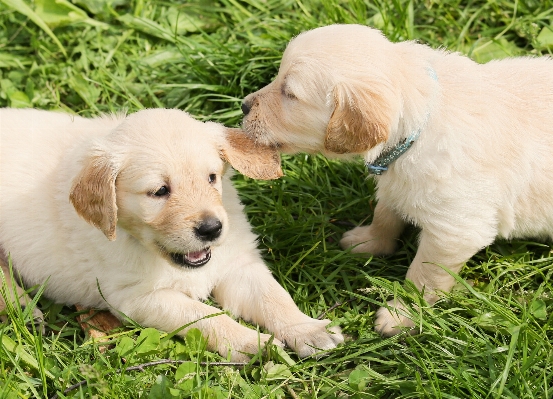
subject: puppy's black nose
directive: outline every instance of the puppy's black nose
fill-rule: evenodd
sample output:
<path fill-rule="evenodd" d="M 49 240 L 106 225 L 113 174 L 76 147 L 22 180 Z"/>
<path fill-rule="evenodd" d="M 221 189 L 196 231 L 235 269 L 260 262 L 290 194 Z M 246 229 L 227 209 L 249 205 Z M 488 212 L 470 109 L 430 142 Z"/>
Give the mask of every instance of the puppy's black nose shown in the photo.
<path fill-rule="evenodd" d="M 203 241 L 212 241 L 219 237 L 221 233 L 222 229 L 222 224 L 220 220 L 214 217 L 210 217 L 203 220 L 200 224 L 195 227 L 195 233 L 198 238 Z"/>
<path fill-rule="evenodd" d="M 252 107 L 245 102 L 243 102 L 241 106 L 241 109 L 244 114 L 244 115 L 248 115 Z"/>

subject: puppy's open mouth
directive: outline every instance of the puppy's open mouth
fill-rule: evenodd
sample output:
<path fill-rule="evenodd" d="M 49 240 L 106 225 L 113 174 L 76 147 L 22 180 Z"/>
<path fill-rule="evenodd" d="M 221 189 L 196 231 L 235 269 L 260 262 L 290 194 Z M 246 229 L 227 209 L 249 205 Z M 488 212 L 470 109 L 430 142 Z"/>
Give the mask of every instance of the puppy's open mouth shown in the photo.
<path fill-rule="evenodd" d="M 191 252 L 185 253 L 168 253 L 169 256 L 174 263 L 180 266 L 192 267 L 194 268 L 202 266 L 206 264 L 211 258 L 211 250 L 209 247 L 198 251 Z"/>

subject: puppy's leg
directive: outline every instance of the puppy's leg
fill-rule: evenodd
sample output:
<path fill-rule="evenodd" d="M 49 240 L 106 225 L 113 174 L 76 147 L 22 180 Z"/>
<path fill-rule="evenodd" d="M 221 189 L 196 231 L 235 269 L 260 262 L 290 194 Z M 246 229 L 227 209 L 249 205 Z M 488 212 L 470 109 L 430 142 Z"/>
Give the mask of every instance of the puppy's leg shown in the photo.
<path fill-rule="evenodd" d="M 113 306 L 138 323 L 147 326 L 170 332 L 190 323 L 194 323 L 182 330 L 179 335 L 184 336 L 189 329 L 198 328 L 207 339 L 208 350 L 216 350 L 225 358 L 230 351 L 231 361 L 246 362 L 251 358 L 246 354 L 255 354 L 271 339 L 270 335 L 260 334 L 256 331 L 241 325 L 226 314 L 220 314 L 221 310 L 198 301 L 194 300 L 178 291 L 170 289 L 160 289 L 138 298 L 133 297 L 120 304 L 113 300 L 108 299 Z M 277 345 L 283 345 L 277 339 L 272 342 Z"/>
<path fill-rule="evenodd" d="M 6 300 L 12 303 L 19 302 L 21 307 L 24 308 L 31 302 L 31 299 L 23 289 L 13 281 L 8 265 L 4 261 L 0 260 L 0 266 L 2 270 L 3 276 L 0 276 L 0 284 L 5 283 L 4 288 L 0 297 L 0 312 L 4 312 L 7 307 Z M 35 308 L 33 310 L 33 322 L 37 327 L 42 325 L 44 318 L 42 313 L 39 309 Z M 5 316 L 0 316 L 0 319 L 5 320 Z"/>
<path fill-rule="evenodd" d="M 445 270 L 440 265 L 455 273 L 459 273 L 466 261 L 482 248 L 490 244 L 495 236 L 495 232 L 491 229 L 485 234 L 470 236 L 461 236 L 456 233 L 435 235 L 429 233 L 423 229 L 419 246 L 417 253 L 407 272 L 406 279 L 411 280 L 420 291 L 424 290 L 424 298 L 427 303 L 432 305 L 437 301 L 439 292 L 449 292 L 455 284 L 455 279 Z M 383 335 L 390 336 L 401 332 L 400 327 L 413 327 L 414 323 L 405 316 L 404 304 L 395 299 L 388 302 L 389 309 L 383 307 L 378 310 L 375 325 L 375 329 Z M 473 231 L 469 229 L 465 231 Z"/>
<path fill-rule="evenodd" d="M 340 242 L 341 247 L 345 249 L 352 247 L 351 253 L 369 253 L 375 255 L 385 255 L 392 254 L 395 250 L 397 246 L 397 240 L 405 226 L 405 222 L 393 210 L 389 208 L 382 202 L 378 202 L 376 206 L 372 223 L 368 226 L 357 227 L 345 233 Z"/>
<path fill-rule="evenodd" d="M 319 320 L 311 318 L 300 311 L 288 293 L 278 283 L 273 277 L 263 262 L 259 260 L 253 260 L 241 264 L 224 278 L 213 292 L 214 297 L 223 308 L 228 309 L 234 314 L 252 322 L 265 327 L 270 331 L 274 333 L 275 337 L 297 352 L 300 357 L 305 357 L 316 353 L 322 350 L 332 349 L 345 340 L 338 326 L 326 329 L 331 320 Z"/>

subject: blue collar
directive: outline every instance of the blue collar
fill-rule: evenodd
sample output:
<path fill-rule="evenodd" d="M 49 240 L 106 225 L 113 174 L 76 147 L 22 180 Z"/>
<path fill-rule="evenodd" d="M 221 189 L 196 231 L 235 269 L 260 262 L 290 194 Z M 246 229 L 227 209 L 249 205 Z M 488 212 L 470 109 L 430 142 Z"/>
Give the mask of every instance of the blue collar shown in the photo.
<path fill-rule="evenodd" d="M 389 165 L 396 160 L 410 148 L 413 143 L 420 135 L 422 128 L 420 128 L 399 144 L 392 148 L 380 154 L 378 158 L 371 163 L 365 163 L 365 165 L 369 174 L 377 175 L 381 175 L 384 171 L 388 170 Z"/>
<path fill-rule="evenodd" d="M 365 165 L 369 174 L 379 175 L 388 170 L 388 166 L 406 152 L 411 146 L 416 139 L 420 136 L 423 127 L 421 127 L 404 140 L 392 148 L 380 154 L 377 159 L 370 163 L 366 162 Z M 437 82 L 438 78 L 434 69 L 429 65 L 426 70 L 431 79 Z M 428 112 L 425 119 L 428 120 L 429 116 Z M 426 125 L 425 121 L 424 125 Z"/>

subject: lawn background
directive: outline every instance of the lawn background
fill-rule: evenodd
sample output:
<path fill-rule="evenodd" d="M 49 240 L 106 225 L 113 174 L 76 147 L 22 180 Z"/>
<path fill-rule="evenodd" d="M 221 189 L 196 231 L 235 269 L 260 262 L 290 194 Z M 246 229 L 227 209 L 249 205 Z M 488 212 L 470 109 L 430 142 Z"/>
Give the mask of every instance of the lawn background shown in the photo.
<path fill-rule="evenodd" d="M 299 360 L 293 353 L 274 350 L 245 367 L 209 364 L 227 360 L 204 350 L 202 338 L 194 331 L 184 340 L 150 329 L 122 329 L 111 337 L 112 346 L 103 354 L 99 345 L 86 339 L 75 320 L 76 310 L 36 298 L 47 319 L 45 335 L 26 328 L 31 309 L 9 308 L 10 321 L 0 323 L 0 398 L 53 397 L 81 380 L 87 383 L 67 394 L 74 397 L 129 398 L 553 398 L 553 252 L 550 244 L 498 241 L 472 258 L 461 274 L 457 288 L 431 309 L 422 304 L 420 295 L 402 282 L 416 250 L 417 229 L 411 227 L 402 237 L 402 247 L 392 257 L 368 259 L 341 251 L 337 243 L 342 233 L 356 224 L 369 223 L 374 205 L 374 182 L 367 178 L 361 162 L 343 164 L 312 156 L 298 155 L 284 157 L 285 178 L 269 183 L 236 176 L 236 181 L 249 218 L 260 237 L 260 249 L 275 276 L 306 314 L 331 318 L 351 339 L 325 358 Z M 235 0 L 176 2 L 133 0 L 0 0 L 0 106 L 58 109 L 86 116 L 125 109 L 131 112 L 150 107 L 181 108 L 201 119 L 239 126 L 241 98 L 270 82 L 277 72 L 281 54 L 289 40 L 303 30 L 333 23 L 361 23 L 382 29 L 392 41 L 416 39 L 431 46 L 464 53 L 479 62 L 516 55 L 546 56 L 553 48 L 553 4 L 552 0 L 392 1 Z M 384 340 L 373 331 L 375 310 L 394 293 L 421 309 L 412 315 L 424 333 L 413 337 L 406 333 Z M 139 371 L 127 368 L 159 359 L 179 360 L 184 363 L 152 366 Z"/>

